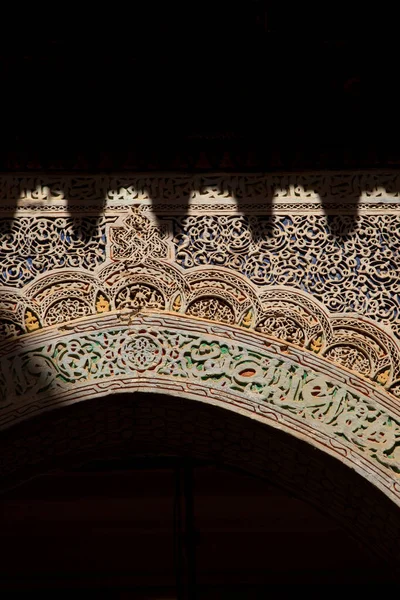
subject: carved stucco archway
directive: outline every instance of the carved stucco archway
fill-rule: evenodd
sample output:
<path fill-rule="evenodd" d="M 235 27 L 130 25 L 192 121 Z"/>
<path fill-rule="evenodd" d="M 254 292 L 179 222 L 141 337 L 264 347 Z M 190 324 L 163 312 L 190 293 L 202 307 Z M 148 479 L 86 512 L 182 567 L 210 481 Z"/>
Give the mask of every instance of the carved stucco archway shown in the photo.
<path fill-rule="evenodd" d="M 121 392 L 158 391 L 223 407 L 294 435 L 333 456 L 373 483 L 400 506 L 400 488 L 397 457 L 400 432 L 400 410 L 396 401 L 385 392 L 366 380 L 323 358 L 260 333 L 246 331 L 239 327 L 173 313 L 144 311 L 140 313 L 112 312 L 80 319 L 65 325 L 48 327 L 14 343 L 14 348 L 2 357 L 3 395 L 0 426 L 4 428 L 44 411 L 88 399 Z"/>
<path fill-rule="evenodd" d="M 329 455 L 384 493 L 396 508 L 400 503 L 400 336 L 398 284 L 400 233 L 398 193 L 384 195 L 382 183 L 389 189 L 398 176 L 312 175 L 308 178 L 249 176 L 119 178 L 67 177 L 30 181 L 20 176 L 1 179 L 2 197 L 20 197 L 17 206 L 3 205 L 0 287 L 1 330 L 0 357 L 1 408 L 0 428 L 11 431 L 14 425 L 50 410 L 104 397 L 112 404 L 121 392 L 158 392 L 220 408 L 296 438 Z M 331 195 L 336 229 L 331 231 L 318 195 L 312 191 L 314 187 Z M 6 448 L 1 458 L 4 475 L 13 456 Z M 181 195 L 192 199 L 182 216 Z M 274 216 L 264 201 L 274 196 Z M 357 195 L 359 216 L 355 217 L 352 203 Z M 5 430 L 0 436 L 4 443 L 8 434 Z"/>

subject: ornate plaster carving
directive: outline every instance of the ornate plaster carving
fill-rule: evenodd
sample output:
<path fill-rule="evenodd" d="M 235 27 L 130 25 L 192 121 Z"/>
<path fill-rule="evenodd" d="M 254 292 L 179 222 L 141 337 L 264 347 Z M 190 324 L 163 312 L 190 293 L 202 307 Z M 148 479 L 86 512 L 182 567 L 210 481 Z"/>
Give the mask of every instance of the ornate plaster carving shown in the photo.
<path fill-rule="evenodd" d="M 397 174 L 312 175 L 304 176 L 189 176 L 113 178 L 101 177 L 54 177 L 45 181 L 13 176 L 0 179 L 3 198 L 19 196 L 12 218 L 4 201 L 0 253 L 0 281 L 1 338 L 5 340 L 87 315 L 121 308 L 172 310 L 216 321 L 234 323 L 298 345 L 351 369 L 400 396 L 399 248 L 400 244 Z M 335 212 L 330 221 L 321 207 L 322 197 L 328 197 Z M 357 196 L 359 216 L 350 217 Z M 189 205 L 182 204 L 184 198 L 189 198 Z M 354 228 L 348 232 L 349 219 Z M 265 205 L 273 197 L 273 206 Z"/>
<path fill-rule="evenodd" d="M 366 174 L 330 174 L 299 175 L 177 176 L 1 177 L 0 274 L 0 328 L 1 384 L 0 425 L 4 427 L 50 407 L 119 390 L 158 389 L 227 406 L 284 429 L 337 456 L 370 479 L 398 503 L 400 363 L 400 226 L 399 177 L 396 173 Z"/>
<path fill-rule="evenodd" d="M 160 391 L 223 406 L 289 432 L 335 456 L 374 482 L 382 490 L 400 504 L 400 405 L 391 396 L 356 375 L 346 372 L 323 358 L 295 346 L 230 325 L 208 323 L 201 319 L 164 312 L 139 312 L 128 310 L 86 317 L 67 324 L 36 331 L 25 340 L 17 339 L 2 351 L 0 376 L 2 396 L 0 402 L 0 426 L 4 427 L 46 410 L 85 399 L 117 392 L 140 390 Z"/>

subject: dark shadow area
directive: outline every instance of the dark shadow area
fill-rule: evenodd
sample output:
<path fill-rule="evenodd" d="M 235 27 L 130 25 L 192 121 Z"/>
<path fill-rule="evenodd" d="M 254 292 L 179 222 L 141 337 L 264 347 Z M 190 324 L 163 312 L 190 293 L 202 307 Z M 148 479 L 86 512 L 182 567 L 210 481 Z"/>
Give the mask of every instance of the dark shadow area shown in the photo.
<path fill-rule="evenodd" d="M 3 452 L 2 487 L 13 486 L 1 496 L 4 534 L 14 536 L 1 563 L 5 569 L 8 561 L 14 564 L 1 579 L 0 587 L 22 589 L 27 585 L 55 587 L 68 578 L 72 587 L 79 585 L 79 579 L 100 589 L 145 584 L 174 587 L 177 575 L 172 568 L 174 523 L 182 540 L 184 556 L 192 543 L 198 590 L 229 591 L 235 583 L 243 593 L 249 585 L 260 592 L 267 584 L 360 583 L 396 583 L 400 520 L 398 508 L 369 483 L 331 457 L 290 436 L 220 408 L 162 395 L 134 394 L 87 401 L 63 408 L 5 431 L 0 438 L 0 448 Z M 179 497 L 187 508 L 187 493 L 194 493 L 194 520 L 185 521 L 185 507 L 180 518 L 173 507 Z M 184 493 L 186 468 L 191 470 L 190 490 Z M 27 563 L 33 541 L 37 549 L 42 544 L 44 554 L 36 552 Z M 181 565 L 183 581 L 188 577 L 187 557 Z M 18 549 L 19 561 L 10 560 Z M 287 558 L 288 547 L 295 556 Z M 47 554 L 47 564 L 39 559 Z M 187 542 L 188 530 L 193 537 Z"/>
<path fill-rule="evenodd" d="M 188 175 L 186 181 L 176 180 L 176 185 L 165 187 L 165 179 L 155 180 L 153 185 L 145 188 L 151 200 L 152 209 L 160 224 L 168 213 L 168 205 L 172 205 L 176 211 L 176 215 L 182 217 L 187 216 L 190 198 L 207 190 L 207 178 L 212 180 L 213 186 L 218 179 L 218 190 L 213 199 L 215 203 L 228 197 L 236 201 L 237 213 L 245 218 L 245 222 L 251 233 L 253 241 L 257 244 L 269 239 L 273 235 L 274 225 L 274 200 L 279 192 L 280 201 L 287 199 L 287 212 L 289 216 L 296 206 L 293 201 L 311 209 L 316 201 L 316 209 L 321 206 L 326 219 L 327 233 L 332 235 L 339 243 L 348 239 L 357 228 L 360 202 L 380 203 L 384 200 L 396 198 L 400 195 L 400 177 L 394 173 L 384 174 L 372 172 L 368 173 L 346 172 L 325 174 L 317 172 L 305 174 L 300 173 L 286 174 L 274 173 L 252 174 L 244 172 L 237 176 L 233 173 L 215 174 L 211 173 Z M 283 190 L 278 188 L 277 181 L 284 184 Z M 170 174 L 169 181 L 174 182 L 174 174 Z M 211 202 L 205 197 L 204 202 Z"/>
<path fill-rule="evenodd" d="M 326 188 L 315 185 L 315 192 L 319 195 L 326 218 L 329 231 L 339 242 L 349 238 L 358 226 L 358 218 L 360 214 L 359 206 L 361 202 L 379 203 L 385 200 L 392 200 L 400 197 L 400 177 L 394 172 L 387 174 L 377 173 L 373 171 L 367 172 L 344 172 L 337 176 L 337 183 L 335 187 L 335 173 L 332 174 L 332 187 Z M 347 180 L 345 186 L 343 180 Z"/>
<path fill-rule="evenodd" d="M 281 585 L 315 583 L 364 584 L 387 582 L 387 573 L 383 564 L 375 560 L 333 521 L 323 516 L 309 504 L 303 502 L 268 482 L 234 469 L 216 465 L 210 462 L 176 456 L 89 461 L 80 467 L 43 475 L 2 496 L 2 536 L 7 549 L 1 561 L 1 589 L 39 589 L 43 586 L 52 591 L 67 587 L 72 592 L 85 586 L 87 591 L 133 594 L 135 598 L 165 598 L 188 597 L 183 593 L 190 588 L 200 598 L 253 598 L 269 592 L 271 584 Z M 289 546 L 295 561 L 284 560 Z M 188 514 L 189 497 L 194 510 Z"/>
<path fill-rule="evenodd" d="M 350 184 L 346 190 L 344 197 L 341 196 L 340 183 L 339 185 L 338 194 L 335 198 L 335 188 L 328 189 L 316 185 L 314 190 L 319 196 L 326 219 L 328 233 L 335 237 L 339 243 L 349 237 L 357 228 L 357 218 L 359 213 L 358 208 L 360 200 L 360 190 Z"/>
<path fill-rule="evenodd" d="M 236 201 L 238 213 L 243 216 L 250 233 L 252 241 L 257 244 L 269 239 L 272 235 L 273 231 L 273 205 L 274 189 L 272 184 L 265 181 L 265 177 L 261 175 L 257 185 L 257 181 L 253 184 L 256 189 L 259 186 L 262 216 L 256 215 L 254 209 L 254 200 L 248 196 L 245 184 L 241 183 L 239 178 L 233 178 L 230 183 L 230 192 L 233 199 Z"/>
<path fill-rule="evenodd" d="M 69 177 L 65 179 L 61 175 L 57 187 L 49 186 L 50 196 L 63 198 L 66 202 L 66 207 L 69 214 L 72 219 L 72 225 L 73 235 L 80 240 L 86 245 L 92 240 L 98 238 L 100 232 L 106 205 L 106 191 L 102 185 L 89 187 L 83 183 L 82 187 L 78 185 L 74 186 L 68 185 Z"/>
<path fill-rule="evenodd" d="M 5 90 L 0 147 L 0 171 L 102 172 L 157 171 L 292 171 L 400 167 L 396 94 L 381 91 L 392 85 L 397 49 L 392 23 L 396 22 L 389 9 L 345 6 L 341 3 L 325 3 L 325 10 L 305 5 L 288 7 L 277 0 L 241 0 L 236 3 L 192 3 L 188 6 L 136 3 L 129 22 L 135 23 L 135 43 L 121 28 L 121 17 L 115 9 L 98 16 L 97 27 L 88 28 L 76 23 L 72 29 L 64 22 L 44 35 L 37 35 L 33 22 L 19 23 L 18 41 L 13 28 L 5 32 L 0 43 L 0 76 Z"/>
<path fill-rule="evenodd" d="M 196 192 L 193 178 L 189 174 L 185 175 L 183 180 L 180 178 L 175 179 L 172 173 L 166 182 L 165 177 L 161 177 L 152 179 L 148 178 L 144 178 L 144 184 L 141 190 L 149 197 L 151 204 L 152 214 L 155 218 L 158 226 L 164 229 L 167 228 L 167 233 L 172 237 L 174 233 L 172 228 L 172 223 L 169 219 L 170 216 L 186 217 L 188 213 L 190 199 Z"/>
<path fill-rule="evenodd" d="M 46 36 L 38 36 L 31 22 L 21 23 L 17 44 L 14 31 L 6 31 L 0 42 L 0 75 L 5 90 L 0 153 L 1 173 L 96 174 L 176 172 L 194 175 L 204 173 L 299 173 L 308 171 L 400 168 L 400 156 L 397 141 L 400 130 L 395 94 L 382 94 L 382 87 L 392 80 L 391 59 L 397 56 L 396 38 L 388 34 L 393 19 L 379 7 L 372 12 L 328 2 L 324 10 L 304 6 L 287 9 L 278 1 L 242 1 L 235 3 L 193 3 L 186 7 L 136 4 L 130 17 L 135 24 L 135 43 L 120 30 L 120 15 L 100 15 L 97 28 L 76 27 L 71 39 L 71 30 L 62 24 Z M 331 233 L 339 238 L 351 234 L 355 227 L 358 199 L 349 192 L 346 198 L 351 204 L 344 219 L 333 217 L 340 196 L 328 197 L 324 190 L 314 189 L 321 197 Z M 94 228 L 104 206 L 104 196 L 96 190 L 84 200 L 93 204 Z M 182 217 L 187 213 L 188 190 L 178 188 L 172 199 L 181 205 Z M 163 211 L 164 194 L 152 189 L 151 196 L 156 216 Z M 237 189 L 235 195 L 241 212 L 246 213 L 246 200 Z M 7 201 L 17 202 L 16 190 L 7 190 Z M 265 204 L 269 208 L 274 191 L 265 193 Z M 75 199 L 67 198 L 73 216 Z M 85 236 L 87 230 L 78 228 L 78 234 Z"/>

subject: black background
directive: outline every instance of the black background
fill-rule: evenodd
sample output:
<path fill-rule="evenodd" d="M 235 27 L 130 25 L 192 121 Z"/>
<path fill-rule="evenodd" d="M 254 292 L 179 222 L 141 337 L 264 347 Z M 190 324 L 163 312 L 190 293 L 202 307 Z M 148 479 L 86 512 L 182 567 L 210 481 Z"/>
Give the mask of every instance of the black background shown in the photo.
<path fill-rule="evenodd" d="M 0 48 L 0 70 L 2 93 L 2 120 L 0 146 L 0 167 L 4 170 L 17 168 L 130 169 L 259 169 L 334 168 L 400 165 L 397 81 L 398 77 L 398 49 L 395 5 L 328 2 L 316 4 L 241 0 L 236 2 L 138 3 L 100 7 L 86 11 L 62 4 L 53 9 L 27 12 L 16 7 L 12 17 L 4 17 Z"/>

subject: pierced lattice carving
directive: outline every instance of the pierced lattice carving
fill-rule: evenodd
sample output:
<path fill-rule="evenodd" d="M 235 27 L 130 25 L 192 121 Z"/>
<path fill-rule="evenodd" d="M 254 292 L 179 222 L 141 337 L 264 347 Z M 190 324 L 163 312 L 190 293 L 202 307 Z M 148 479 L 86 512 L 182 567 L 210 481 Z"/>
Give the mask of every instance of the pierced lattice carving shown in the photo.
<path fill-rule="evenodd" d="M 128 308 L 133 309 L 140 309 L 144 307 L 163 310 L 165 307 L 165 302 L 161 293 L 156 289 L 148 285 L 141 284 L 137 284 L 124 287 L 119 291 L 115 299 L 115 307 L 118 309 Z"/>
<path fill-rule="evenodd" d="M 367 354 L 361 350 L 350 345 L 335 346 L 325 353 L 325 357 L 348 368 L 356 371 L 364 375 L 369 375 L 371 371 L 371 364 Z"/>
<path fill-rule="evenodd" d="M 92 312 L 90 305 L 80 298 L 69 297 L 59 300 L 50 306 L 45 315 L 47 324 L 52 325 L 57 323 L 61 323 L 88 315 Z"/>
<path fill-rule="evenodd" d="M 357 226 L 352 232 L 347 234 L 348 217 L 333 216 L 329 225 L 325 215 L 302 215 L 250 218 L 234 216 L 215 216 L 189 217 L 176 221 L 174 242 L 177 263 L 184 268 L 211 266 L 225 267 L 241 273 L 256 285 L 267 286 L 281 285 L 303 290 L 317 299 L 333 312 L 346 313 L 355 312 L 384 323 L 390 323 L 396 334 L 400 333 L 398 318 L 400 312 L 399 279 L 398 275 L 400 264 L 400 219 L 394 215 L 361 216 L 357 218 Z"/>
<path fill-rule="evenodd" d="M 24 331 L 20 325 L 11 321 L 7 321 L 6 319 L 2 318 L 0 324 L 0 341 L 11 339 L 18 336 L 23 335 Z"/>
<path fill-rule="evenodd" d="M 115 310 L 163 310 L 184 313 L 209 320 L 236 324 L 308 349 L 368 378 L 400 396 L 400 348 L 395 336 L 400 337 L 400 297 L 398 280 L 400 238 L 399 175 L 391 174 L 315 175 L 301 176 L 198 176 L 87 178 L 54 177 L 46 180 L 12 177 L 0 178 L 4 198 L 20 196 L 14 219 L 6 216 L 0 227 L 0 342 L 37 331 L 41 328 Z M 337 212 L 327 217 L 320 209 L 324 196 L 336 201 L 328 209 Z M 181 199 L 190 198 L 190 215 L 183 217 Z M 152 214 L 151 201 L 159 198 L 157 220 Z M 353 211 L 355 198 L 360 201 L 357 218 L 346 213 Z M 74 202 L 74 219 L 67 214 L 67 201 Z M 273 197 L 276 214 L 270 217 L 271 208 L 264 203 Z M 240 199 L 246 217 L 239 213 L 234 199 Z M 94 217 L 101 201 L 102 215 Z"/>
<path fill-rule="evenodd" d="M 284 314 L 277 312 L 276 314 L 270 315 L 263 318 L 256 326 L 256 330 L 295 344 L 300 346 L 304 346 L 306 337 L 303 329 L 298 321 Z"/>
<path fill-rule="evenodd" d="M 200 317 L 206 319 L 228 323 L 235 323 L 235 315 L 231 306 L 225 301 L 217 297 L 201 297 L 189 304 L 187 310 L 187 314 Z"/>
<path fill-rule="evenodd" d="M 139 206 L 133 207 L 129 216 L 124 219 L 121 227 L 111 227 L 110 232 L 110 240 L 111 246 L 110 251 L 112 260 L 129 260 L 132 264 L 136 264 L 149 258 L 167 258 L 168 254 L 168 247 L 163 238 L 166 234 L 155 226 L 142 214 Z"/>
<path fill-rule="evenodd" d="M 54 218 L 39 216 L 31 217 L 20 217 L 12 220 L 8 219 L 0 220 L 0 262 L 1 266 L 0 275 L 0 284 L 12 287 L 21 288 L 40 275 L 54 269 L 63 270 L 70 268 L 80 268 L 84 270 L 91 270 L 105 261 L 106 257 L 105 229 L 106 219 L 102 218 L 97 222 L 94 218 L 76 219 L 58 217 Z"/>

